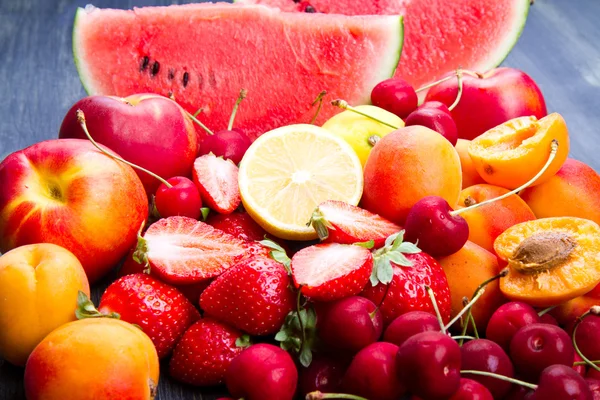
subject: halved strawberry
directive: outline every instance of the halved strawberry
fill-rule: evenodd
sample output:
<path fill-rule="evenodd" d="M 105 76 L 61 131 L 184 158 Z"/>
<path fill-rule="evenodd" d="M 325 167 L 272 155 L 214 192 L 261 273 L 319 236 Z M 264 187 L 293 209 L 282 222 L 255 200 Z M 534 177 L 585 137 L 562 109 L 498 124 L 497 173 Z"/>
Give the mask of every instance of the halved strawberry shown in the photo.
<path fill-rule="evenodd" d="M 269 258 L 263 257 L 254 257 L 240 262 L 217 278 L 205 289 L 200 298 L 200 304 L 206 315 L 228 323 L 235 327 L 253 335 L 264 335 L 276 333 L 282 325 L 287 315 L 295 305 L 295 296 L 290 287 L 290 279 L 288 273 L 283 265 Z"/>
<path fill-rule="evenodd" d="M 378 215 L 370 212 L 359 207 L 340 201 L 329 200 L 320 204 L 314 212 L 310 221 L 322 241 L 346 244 L 351 244 L 359 242 L 367 242 L 373 239 L 375 249 L 383 246 L 386 238 L 395 233 L 399 232 L 402 228 L 394 223 L 389 221 Z"/>
<path fill-rule="evenodd" d="M 195 160 L 193 168 L 193 180 L 200 193 L 203 203 L 216 212 L 223 214 L 228 214 L 234 211 L 240 205 L 241 200 L 238 182 L 238 167 L 230 160 L 226 160 L 221 157 L 216 157 L 214 154 L 210 153 L 199 157 Z"/>
<path fill-rule="evenodd" d="M 373 258 L 370 250 L 363 246 L 331 243 L 310 246 L 298 251 L 293 257 L 291 261 L 292 276 L 296 287 L 300 287 L 303 295 L 317 301 L 332 301 L 360 293 L 368 281 L 373 268 Z"/>
<path fill-rule="evenodd" d="M 243 258 L 252 255 L 268 255 L 268 249 L 257 243 L 250 243 L 223 232 L 203 222 L 185 217 L 174 216 L 162 219 L 151 225 L 140 239 L 135 254 L 136 259 L 149 266 L 153 274 L 166 282 L 173 284 L 193 284 L 217 276 Z"/>

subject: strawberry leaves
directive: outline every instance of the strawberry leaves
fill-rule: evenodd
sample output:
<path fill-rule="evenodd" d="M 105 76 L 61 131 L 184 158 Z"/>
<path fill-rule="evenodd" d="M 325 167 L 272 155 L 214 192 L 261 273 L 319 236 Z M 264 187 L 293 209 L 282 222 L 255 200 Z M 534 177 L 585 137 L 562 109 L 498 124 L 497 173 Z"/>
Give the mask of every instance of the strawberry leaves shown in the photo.
<path fill-rule="evenodd" d="M 401 266 L 410 267 L 414 264 L 403 254 L 414 254 L 422 252 L 415 244 L 408 242 L 404 242 L 404 230 L 394 234 L 386 238 L 384 246 L 374 252 L 374 267 L 371 274 L 370 281 L 373 287 L 379 283 L 388 284 L 392 281 L 394 273 L 392 263 Z"/>
<path fill-rule="evenodd" d="M 291 274 L 291 259 L 287 255 L 286 251 L 278 243 L 266 238 L 258 243 L 270 249 L 269 256 L 274 260 L 284 265 L 288 274 Z"/>
<path fill-rule="evenodd" d="M 305 225 L 312 226 L 316 232 L 320 240 L 323 241 L 329 238 L 329 229 L 335 229 L 333 225 L 329 223 L 323 214 L 318 207 L 314 211 L 309 222 Z"/>
<path fill-rule="evenodd" d="M 109 318 L 120 319 L 120 315 L 116 312 L 112 312 L 107 314 L 99 312 L 93 303 L 84 292 L 78 290 L 77 301 L 77 307 L 75 313 L 77 319 L 96 318 Z"/>
<path fill-rule="evenodd" d="M 292 311 L 287 315 L 285 322 L 280 331 L 275 335 L 275 340 L 279 342 L 282 349 L 296 354 L 300 362 L 304 367 L 308 367 L 312 361 L 312 350 L 316 341 L 316 328 L 317 316 L 313 307 L 303 307 L 298 310 Z"/>

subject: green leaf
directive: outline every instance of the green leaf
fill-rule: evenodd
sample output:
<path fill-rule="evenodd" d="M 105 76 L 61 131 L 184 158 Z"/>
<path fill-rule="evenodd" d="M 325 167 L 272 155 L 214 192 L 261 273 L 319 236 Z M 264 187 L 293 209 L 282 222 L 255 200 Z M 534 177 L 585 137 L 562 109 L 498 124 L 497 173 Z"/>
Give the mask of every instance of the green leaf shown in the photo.
<path fill-rule="evenodd" d="M 202 221 L 206 221 L 209 214 L 211 210 L 207 207 L 203 207 L 200 209 L 201 213 Z"/>
<path fill-rule="evenodd" d="M 400 234 L 403 234 L 403 230 L 399 232 L 395 233 L 387 237 L 385 241 L 385 247 L 388 247 L 392 245 L 396 239 Z"/>
<path fill-rule="evenodd" d="M 285 250 L 279 244 L 272 240 L 267 238 L 258 242 L 264 246 L 273 250 L 280 251 L 284 253 L 285 253 Z"/>
<path fill-rule="evenodd" d="M 325 218 L 321 211 L 317 207 L 313 213 L 310 220 L 306 225 L 308 226 L 312 226 L 321 241 L 326 240 L 329 236 L 329 229 L 333 229 L 333 227 Z"/>
<path fill-rule="evenodd" d="M 310 366 L 310 365 L 312 361 L 312 351 L 309 346 L 303 346 L 303 347 L 299 355 L 299 360 L 302 366 L 306 367 Z"/>
<path fill-rule="evenodd" d="M 386 254 L 387 258 L 394 263 L 401 266 L 405 266 L 409 267 L 413 265 L 413 263 L 400 252 L 398 251 L 393 251 Z"/>
<path fill-rule="evenodd" d="M 242 348 L 246 348 L 250 346 L 251 344 L 251 339 L 249 335 L 245 334 L 236 339 L 235 344 L 238 347 Z"/>
<path fill-rule="evenodd" d="M 384 284 L 388 284 L 392 281 L 393 277 L 393 268 L 387 255 L 382 256 L 379 262 L 380 264 L 377 269 L 377 277 L 378 281 Z"/>
<path fill-rule="evenodd" d="M 272 251 L 268 254 L 272 257 L 271 258 L 285 266 L 288 272 L 288 274 L 291 273 L 290 266 L 291 268 L 291 260 L 287 255 L 285 252 L 279 251 Z"/>
<path fill-rule="evenodd" d="M 274 340 L 281 342 L 285 341 L 289 338 L 288 333 L 284 330 L 280 330 L 275 336 Z"/>
<path fill-rule="evenodd" d="M 376 285 L 380 282 L 379 281 L 377 277 L 377 272 L 378 268 L 375 267 L 375 264 L 371 272 L 370 278 L 370 282 L 373 287 L 378 286 Z"/>
<path fill-rule="evenodd" d="M 421 253 L 421 249 L 418 248 L 415 244 L 408 242 L 404 242 L 398 247 L 398 251 L 399 251 L 406 254 L 414 254 Z"/>
<path fill-rule="evenodd" d="M 371 239 L 371 240 L 363 242 L 360 242 L 354 243 L 352 244 L 358 246 L 363 247 L 368 249 L 372 249 L 373 248 L 375 244 L 373 239 Z"/>
<path fill-rule="evenodd" d="M 93 303 L 84 292 L 78 290 L 77 299 L 77 307 L 75 313 L 77 319 L 94 318 L 100 318 L 102 317 L 118 319 L 121 317 L 118 313 L 112 312 L 108 314 L 103 314 L 98 311 Z"/>
<path fill-rule="evenodd" d="M 395 251 L 400 247 L 404 240 L 404 230 L 398 232 L 396 237 L 393 242 L 391 249 L 391 251 Z"/>

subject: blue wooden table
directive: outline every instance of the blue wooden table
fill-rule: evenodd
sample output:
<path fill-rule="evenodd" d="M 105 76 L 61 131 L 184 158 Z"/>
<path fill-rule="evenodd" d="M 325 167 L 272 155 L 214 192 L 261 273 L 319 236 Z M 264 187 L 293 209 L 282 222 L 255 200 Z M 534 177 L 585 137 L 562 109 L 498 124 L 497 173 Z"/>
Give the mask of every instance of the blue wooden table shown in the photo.
<path fill-rule="evenodd" d="M 10 153 L 42 140 L 56 138 L 63 116 L 73 103 L 86 95 L 81 85 L 74 66 L 71 49 L 71 32 L 75 8 L 87 4 L 87 0 L 0 0 L 0 160 Z M 600 6 L 600 0 L 536 0 L 521 38 L 503 65 L 524 69 L 539 85 L 545 96 L 549 112 L 557 111 L 565 117 L 571 134 L 571 156 L 581 160 L 600 170 Z M 11 366 L 0 359 L 0 400 L 24 399 L 22 385 L 22 370 Z M 176 384 L 163 375 L 159 387 L 159 399 L 214 399 L 219 391 L 201 390 Z M 98 7 L 129 8 L 133 6 L 162 5 L 174 3 L 186 3 L 191 1 L 143 0 L 97 0 L 92 3 Z M 102 289 L 100 284 L 95 293 L 96 301 Z"/>

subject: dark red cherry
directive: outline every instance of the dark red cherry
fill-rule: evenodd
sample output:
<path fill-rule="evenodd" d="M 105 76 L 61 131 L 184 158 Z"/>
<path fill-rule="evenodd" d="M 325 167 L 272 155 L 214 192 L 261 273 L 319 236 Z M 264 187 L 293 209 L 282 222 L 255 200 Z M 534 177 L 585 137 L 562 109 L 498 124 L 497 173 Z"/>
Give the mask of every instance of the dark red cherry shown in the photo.
<path fill-rule="evenodd" d="M 418 125 L 427 127 L 439 133 L 445 138 L 454 146 L 456 145 L 458 138 L 458 133 L 456 125 L 451 115 L 437 108 L 422 108 L 421 107 L 409 114 L 405 121 L 405 125 L 408 126 Z"/>
<path fill-rule="evenodd" d="M 299 389 L 300 393 L 304 398 L 309 392 L 318 391 L 325 393 L 335 393 L 341 391 L 343 377 L 348 364 L 342 360 L 321 355 L 315 355 L 312 361 L 308 367 L 300 367 L 299 372 Z"/>
<path fill-rule="evenodd" d="M 581 364 L 577 365 L 575 364 L 583 361 L 583 360 L 575 351 L 574 356 L 573 364 L 572 368 L 579 374 L 583 377 L 586 377 L 586 364 Z M 594 368 L 589 368 L 592 369 Z"/>
<path fill-rule="evenodd" d="M 558 320 L 548 313 L 546 313 L 539 317 L 539 322 L 552 325 L 559 326 Z"/>
<path fill-rule="evenodd" d="M 508 356 L 500 346 L 494 342 L 486 339 L 476 339 L 466 342 L 461 348 L 461 370 L 473 370 L 489 372 L 508 377 L 514 377 L 514 371 L 512 363 Z M 463 375 L 482 384 L 493 394 L 494 398 L 502 398 L 511 390 L 511 383 L 492 377 L 470 374 Z"/>
<path fill-rule="evenodd" d="M 217 132 L 212 135 L 207 135 L 201 143 L 200 148 L 199 155 L 208 154 L 212 152 L 217 157 L 221 156 L 225 159 L 229 159 L 238 165 L 251 144 L 250 139 L 245 135 L 235 130 L 223 130 Z"/>
<path fill-rule="evenodd" d="M 531 397 L 531 400 L 592 400 L 593 396 L 587 382 L 570 367 L 563 365 L 552 365 L 543 370 L 540 376 L 538 386 Z"/>
<path fill-rule="evenodd" d="M 585 317 L 582 322 L 578 325 L 575 340 L 581 352 L 590 360 L 600 360 L 600 342 L 599 338 L 600 326 L 600 316 L 590 314 Z"/>
<path fill-rule="evenodd" d="M 401 315 L 392 321 L 388 327 L 384 330 L 383 340 L 400 346 L 409 338 L 418 333 L 429 331 L 440 331 L 440 325 L 436 317 L 430 313 L 422 311 L 412 311 Z"/>
<path fill-rule="evenodd" d="M 444 333 L 428 331 L 416 334 L 405 341 L 399 349 L 396 357 L 398 376 L 401 383 L 406 386 L 409 392 L 425 399 L 449 398 L 459 389 L 460 383 L 461 351 L 458 343 Z"/>
<path fill-rule="evenodd" d="M 510 343 L 515 333 L 523 326 L 540 322 L 539 317 L 535 309 L 527 304 L 520 302 L 509 302 L 500 306 L 491 316 L 486 329 L 486 338 L 495 342 L 501 346 L 507 353 L 510 349 Z"/>
<path fill-rule="evenodd" d="M 201 213 L 202 202 L 198 191 L 192 180 L 185 177 L 178 176 L 167 179 L 167 182 L 173 186 L 169 187 L 162 182 L 155 193 L 155 205 L 158 212 L 162 218 L 173 216 L 183 216 L 195 219 L 198 219 Z"/>
<path fill-rule="evenodd" d="M 518 385 L 515 384 L 507 395 L 505 396 L 503 400 L 530 400 L 533 394 L 533 390 L 524 386 Z"/>
<path fill-rule="evenodd" d="M 595 400 L 600 400 L 600 380 L 592 378 L 587 378 L 585 379 L 591 392 L 592 392 L 592 399 Z"/>
<path fill-rule="evenodd" d="M 372 104 L 388 111 L 404 119 L 418 107 L 418 97 L 414 89 L 409 83 L 402 79 L 398 78 L 391 78 L 381 82 L 374 87 L 371 93 L 371 100 Z"/>
<path fill-rule="evenodd" d="M 458 215 L 451 215 L 452 209 L 446 200 L 438 196 L 428 196 L 423 198 L 413 205 L 408 214 L 404 225 L 405 231 L 405 240 L 414 243 L 418 242 L 418 247 L 424 252 L 432 256 L 438 257 L 449 255 L 454 253 L 461 249 L 467 241 L 469 236 L 469 228 L 465 219 Z"/>
<path fill-rule="evenodd" d="M 436 109 L 443 112 L 448 114 L 451 115 L 451 111 L 449 109 L 447 105 L 439 101 L 435 101 L 431 100 L 433 101 L 426 101 L 420 105 L 417 109 L 417 110 L 426 108 L 429 109 Z"/>
<path fill-rule="evenodd" d="M 448 399 L 451 400 L 493 400 L 493 396 L 489 390 L 479 382 L 469 379 L 465 378 L 461 378 L 459 388 L 457 392 Z"/>

